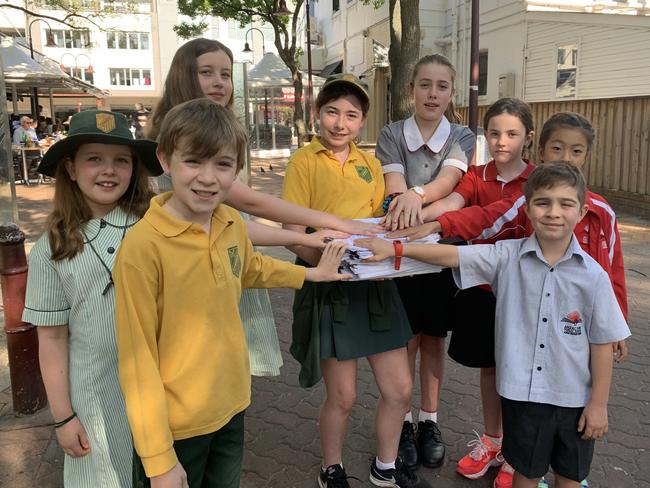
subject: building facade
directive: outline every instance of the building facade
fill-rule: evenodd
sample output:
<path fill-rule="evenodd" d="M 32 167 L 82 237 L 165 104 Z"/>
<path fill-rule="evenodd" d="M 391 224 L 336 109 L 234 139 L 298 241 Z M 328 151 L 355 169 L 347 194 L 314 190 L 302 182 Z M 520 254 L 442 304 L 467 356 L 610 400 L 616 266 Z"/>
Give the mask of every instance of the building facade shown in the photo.
<path fill-rule="evenodd" d="M 60 117 L 78 110 L 97 107 L 126 112 L 132 112 L 136 103 L 141 103 L 147 108 L 153 108 L 161 96 L 165 78 L 175 52 L 185 41 L 174 33 L 173 26 L 185 19 L 178 13 L 176 0 L 132 0 L 124 1 L 82 0 L 89 12 L 103 12 L 98 16 L 93 16 L 93 22 L 80 20 L 76 29 L 49 19 L 38 20 L 14 9 L 0 8 L 0 31 L 29 46 L 30 39 L 35 50 L 55 61 L 66 73 L 92 84 L 106 93 L 104 98 L 54 95 L 55 112 Z M 236 63 L 260 61 L 264 51 L 275 52 L 272 28 L 255 24 L 256 30 L 243 29 L 237 22 L 211 18 L 203 37 L 218 39 L 232 50 Z M 65 13 L 61 10 L 47 8 L 42 4 L 10 0 L 40 14 L 61 19 Z M 30 113 L 29 100 L 23 100 L 19 105 L 20 113 Z M 253 53 L 242 53 L 247 40 Z M 43 102 L 44 114 L 49 116 L 49 105 Z"/>
<path fill-rule="evenodd" d="M 650 56 L 647 51 L 650 41 L 650 1 L 565 1 L 547 2 L 531 0 L 482 0 L 480 4 L 480 27 L 479 42 L 480 58 L 479 105 L 487 105 L 504 96 L 518 97 L 530 102 L 564 101 L 650 95 Z M 353 73 L 364 78 L 368 84 L 374 105 L 368 119 L 365 138 L 372 141 L 389 118 L 388 84 L 390 80 L 390 70 L 378 51 L 390 45 L 388 1 L 376 9 L 358 0 L 326 0 L 316 2 L 312 10 L 311 26 L 313 72 L 336 70 Z M 448 57 L 457 70 L 455 103 L 458 107 L 468 106 L 469 99 L 471 1 L 431 0 L 420 4 L 419 14 L 421 33 L 420 56 L 438 52 Z"/>

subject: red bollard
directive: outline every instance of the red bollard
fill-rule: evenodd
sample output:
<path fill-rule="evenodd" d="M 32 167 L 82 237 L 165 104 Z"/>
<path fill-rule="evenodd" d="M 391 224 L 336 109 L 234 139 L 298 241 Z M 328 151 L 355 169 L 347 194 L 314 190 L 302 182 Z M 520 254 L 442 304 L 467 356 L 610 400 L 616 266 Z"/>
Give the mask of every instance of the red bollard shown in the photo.
<path fill-rule="evenodd" d="M 4 307 L 4 326 L 7 337 L 7 346 L 14 411 L 23 414 L 31 414 L 44 407 L 47 402 L 38 359 L 38 340 L 36 327 L 21 320 L 24 307 L 27 276 L 27 263 L 24 245 L 25 236 L 16 224 L 0 225 L 0 271 L 3 303 Z"/>

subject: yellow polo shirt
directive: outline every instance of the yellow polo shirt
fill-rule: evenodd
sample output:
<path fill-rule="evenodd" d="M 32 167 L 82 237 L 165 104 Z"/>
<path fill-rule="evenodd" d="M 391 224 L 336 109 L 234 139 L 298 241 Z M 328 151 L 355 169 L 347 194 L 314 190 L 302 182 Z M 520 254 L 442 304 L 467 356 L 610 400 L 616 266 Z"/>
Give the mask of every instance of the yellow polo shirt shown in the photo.
<path fill-rule="evenodd" d="M 346 219 L 366 218 L 381 215 L 385 185 L 380 162 L 373 156 L 359 149 L 351 142 L 349 155 L 343 166 L 330 150 L 324 147 L 316 136 L 311 143 L 296 151 L 289 161 L 284 182 L 283 199 L 313 209 L 327 212 Z"/>
<path fill-rule="evenodd" d="M 150 209 L 126 236 L 120 247 L 113 272 L 116 289 L 116 324 L 120 381 L 126 402 L 127 413 L 137 452 L 149 477 L 165 473 L 177 463 L 172 442 L 217 431 L 250 404 L 250 380 L 248 351 L 238 310 L 241 288 L 302 287 L 305 275 L 305 268 L 264 256 L 254 251 L 247 236 L 245 224 L 236 211 L 222 204 L 213 212 L 210 235 L 199 225 L 177 219 L 161 207 L 173 194 L 168 193 L 152 198 Z"/>

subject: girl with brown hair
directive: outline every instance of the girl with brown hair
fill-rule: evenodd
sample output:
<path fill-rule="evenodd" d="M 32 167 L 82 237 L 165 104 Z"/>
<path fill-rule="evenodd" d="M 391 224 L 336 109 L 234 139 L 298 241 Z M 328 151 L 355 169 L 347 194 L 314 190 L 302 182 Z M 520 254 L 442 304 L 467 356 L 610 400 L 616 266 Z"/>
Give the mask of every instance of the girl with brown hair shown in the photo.
<path fill-rule="evenodd" d="M 64 482 L 65 488 L 94 486 L 128 488 L 132 486 L 131 472 L 133 447 L 117 372 L 117 349 L 114 330 L 114 293 L 112 269 L 116 251 L 126 233 L 146 211 L 151 196 L 146 177 L 163 172 L 155 155 L 155 142 L 133 139 L 126 118 L 120 114 L 89 109 L 72 116 L 69 136 L 50 147 L 39 167 L 39 172 L 56 178 L 54 208 L 47 221 L 47 231 L 34 246 L 29 257 L 30 268 L 23 320 L 38 326 L 40 366 L 59 444 L 65 453 Z"/>

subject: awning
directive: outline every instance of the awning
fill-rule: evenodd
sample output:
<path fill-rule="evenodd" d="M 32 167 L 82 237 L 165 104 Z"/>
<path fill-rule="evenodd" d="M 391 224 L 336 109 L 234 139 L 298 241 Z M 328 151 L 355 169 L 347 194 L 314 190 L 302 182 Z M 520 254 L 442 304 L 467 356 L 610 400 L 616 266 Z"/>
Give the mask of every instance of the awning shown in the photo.
<path fill-rule="evenodd" d="M 35 87 L 45 95 L 53 88 L 58 93 L 85 93 L 99 98 L 109 94 L 88 83 L 72 77 L 62 71 L 56 62 L 35 51 L 33 60 L 30 56 L 29 48 L 8 37 L 3 37 L 0 42 L 0 53 L 2 57 L 3 71 L 8 92 L 14 88 L 19 95 L 32 93 Z"/>
<path fill-rule="evenodd" d="M 291 72 L 278 56 L 272 53 L 266 53 L 263 57 L 248 73 L 248 81 L 249 87 L 255 88 L 293 87 L 293 82 Z M 325 80 L 318 76 L 312 74 L 312 86 L 321 86 Z M 303 85 L 307 85 L 307 77 L 306 73 L 302 72 Z"/>
<path fill-rule="evenodd" d="M 324 67 L 319 74 L 320 77 L 326 78 L 334 74 L 342 73 L 343 60 L 341 60 L 329 64 Z"/>

